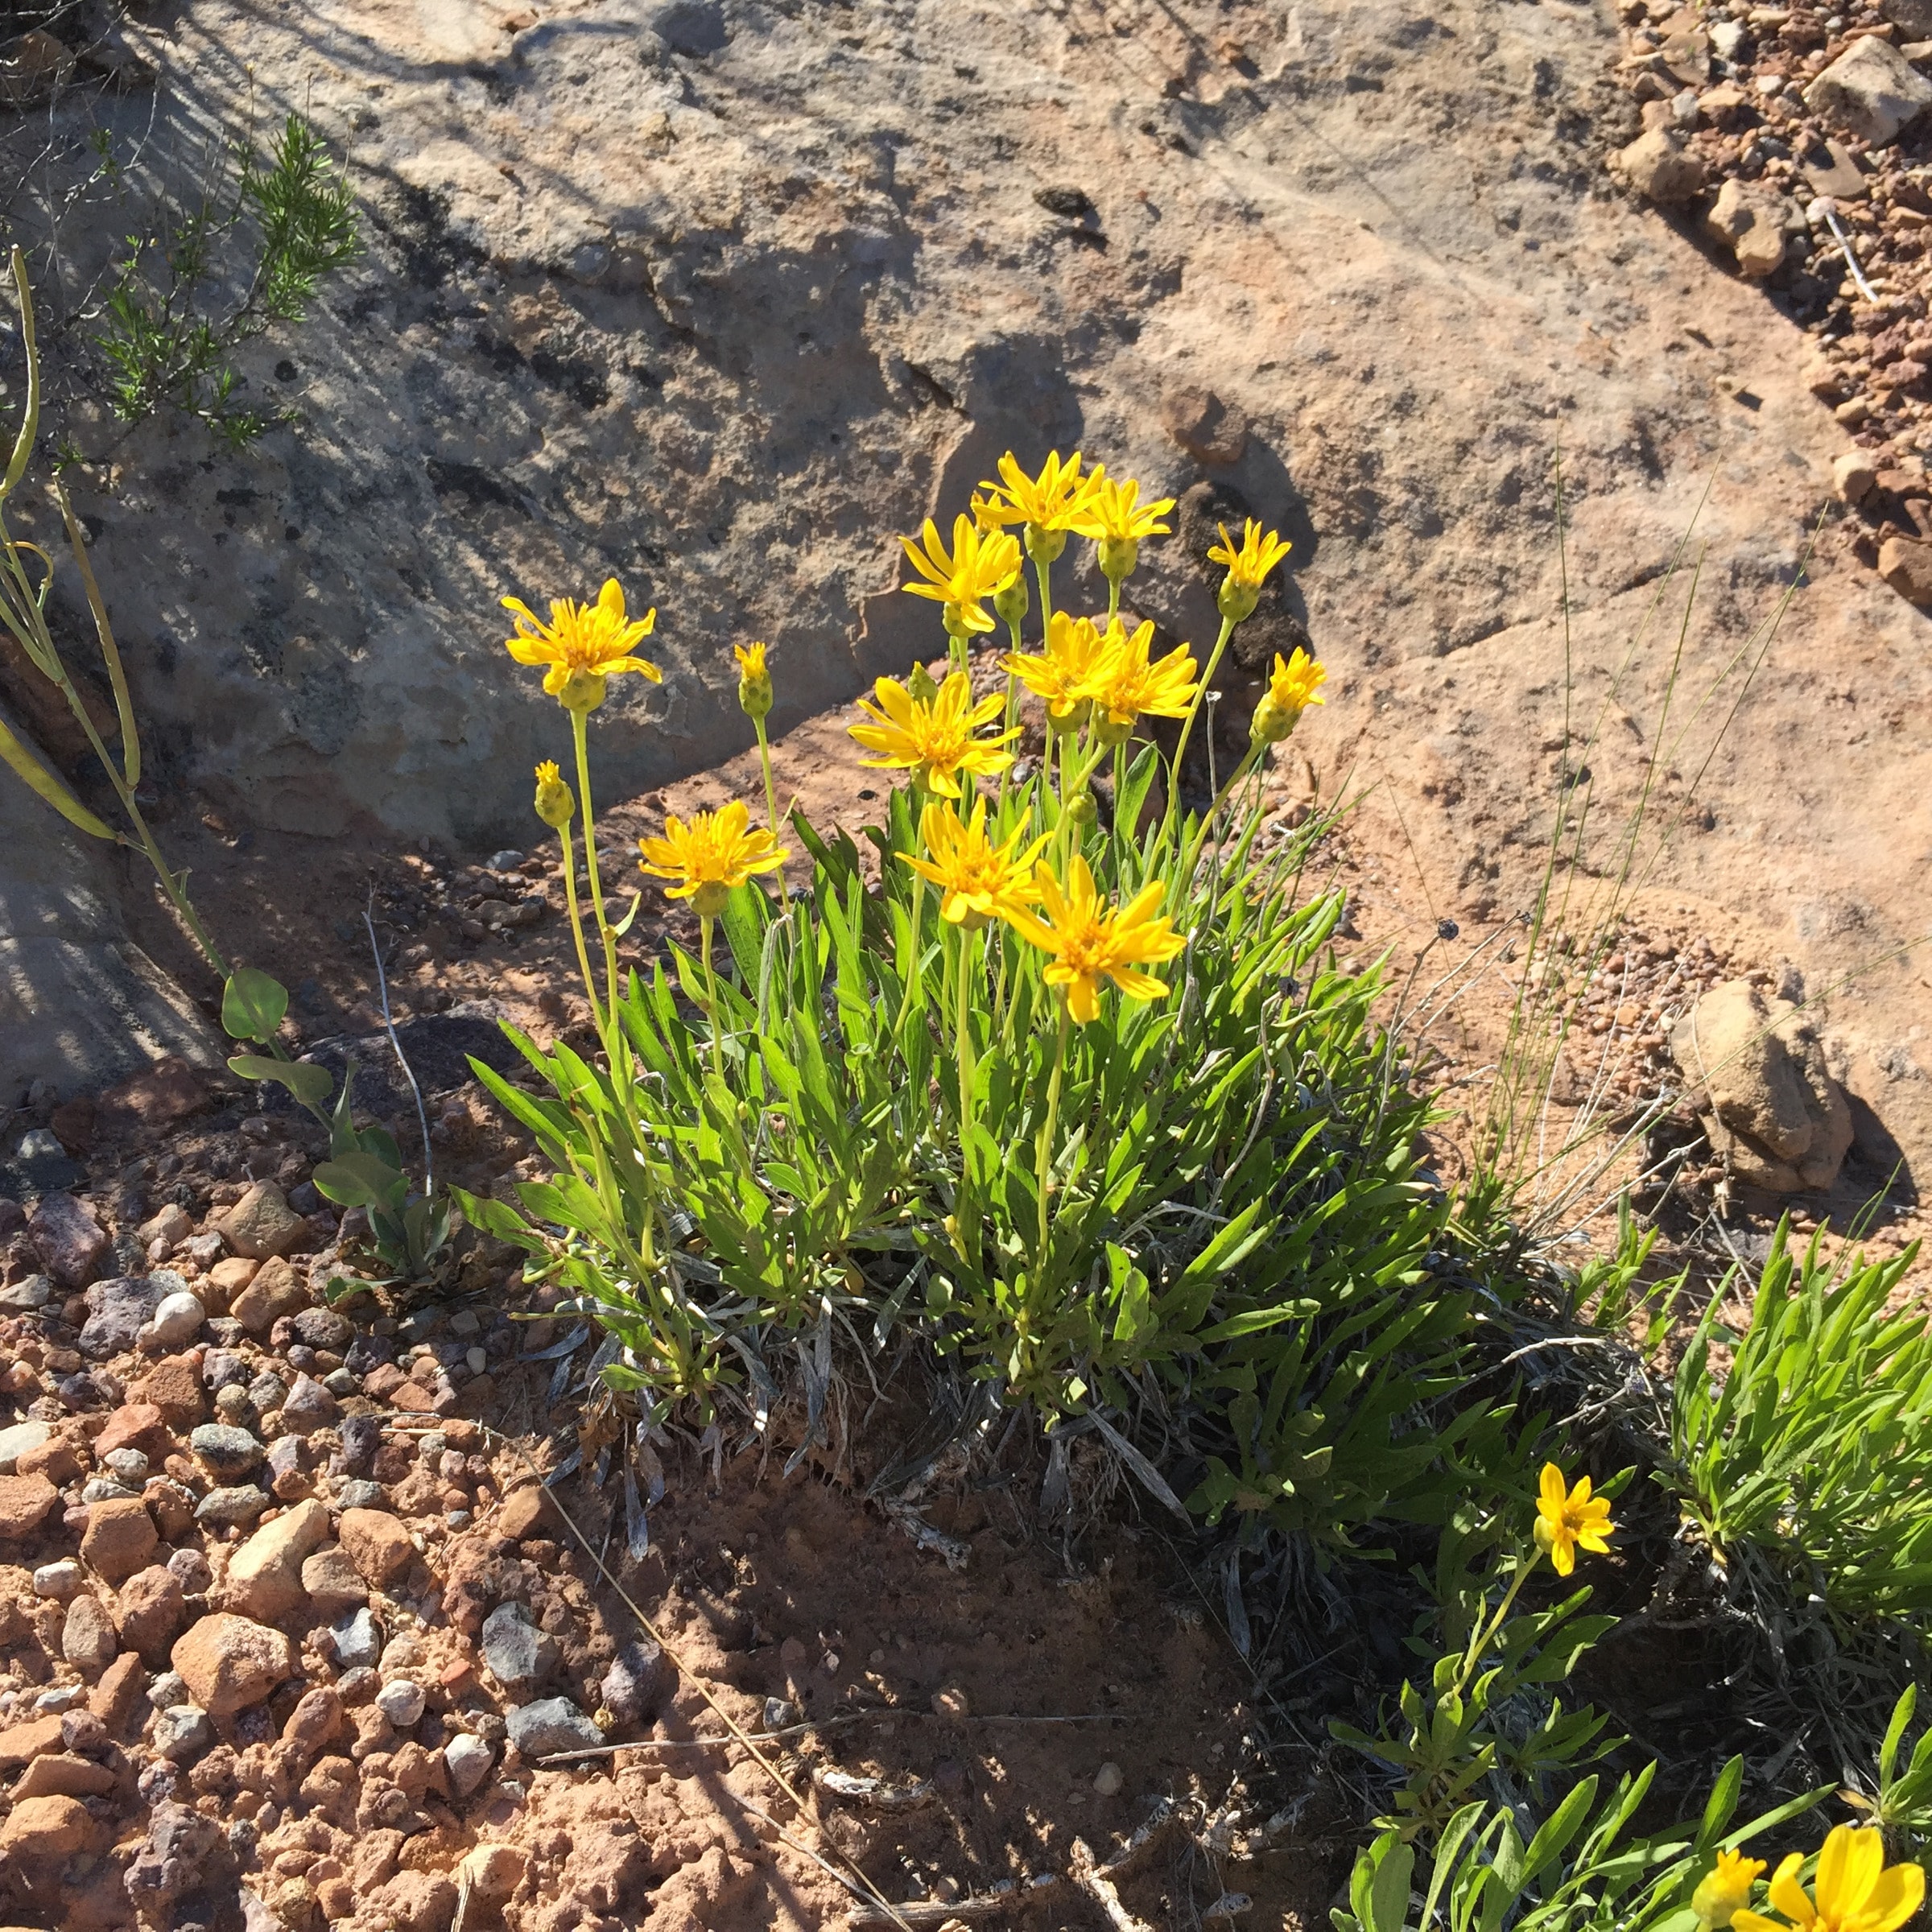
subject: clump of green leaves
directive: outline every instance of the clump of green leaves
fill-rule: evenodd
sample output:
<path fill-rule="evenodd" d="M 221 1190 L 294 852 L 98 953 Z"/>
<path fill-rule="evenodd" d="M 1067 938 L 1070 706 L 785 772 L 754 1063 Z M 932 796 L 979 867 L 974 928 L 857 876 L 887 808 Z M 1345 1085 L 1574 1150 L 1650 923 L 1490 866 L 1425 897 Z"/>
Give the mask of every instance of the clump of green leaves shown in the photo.
<path fill-rule="evenodd" d="M 200 420 L 232 448 L 245 448 L 282 416 L 239 405 L 233 356 L 242 345 L 273 328 L 303 320 L 323 279 L 354 260 L 362 250 L 353 194 L 311 122 L 291 111 L 265 157 L 238 142 L 223 158 L 233 180 L 211 184 L 196 207 L 164 208 L 155 233 L 129 237 L 126 255 L 105 298 L 103 327 L 95 339 L 109 367 L 109 401 L 117 417 L 132 424 L 170 408 Z"/>
<path fill-rule="evenodd" d="M 1419 1860 L 1415 1847 L 1395 1830 L 1385 1830 L 1359 1855 L 1351 1878 L 1349 1905 L 1331 1913 L 1337 1932 L 1696 1932 L 1709 1925 L 1691 1907 L 1696 1889 L 1724 1852 L 1749 1844 L 1819 1803 L 1826 1791 L 1810 1793 L 1738 1826 L 1732 1823 L 1742 1787 L 1744 1762 L 1736 1757 L 1725 1765 L 1698 1821 L 1647 1834 L 1631 1829 L 1656 1775 L 1654 1763 L 1619 1781 L 1600 1806 L 1598 1777 L 1583 1777 L 1553 1808 L 1521 1818 L 1509 1806 L 1476 1801 L 1456 1811 L 1432 1858 Z"/>
<path fill-rule="evenodd" d="M 1932 1340 L 1922 1309 L 1891 1310 L 1892 1298 L 1917 1257 L 1915 1247 L 1888 1261 L 1825 1261 L 1816 1239 L 1800 1257 L 1791 1251 L 1788 1224 L 1780 1223 L 1756 1290 L 1749 1322 L 1740 1335 L 1720 1319 L 1735 1282 L 1730 1276 L 1711 1300 L 1682 1358 L 1671 1392 L 1671 1468 L 1661 1473 L 1721 1559 L 1734 1559 L 1748 1546 L 1763 1551 L 1803 1595 L 1815 1590 L 1835 1612 L 1919 1619 L 1932 1611 Z M 1711 1356 L 1719 1343 L 1732 1351 L 1728 1369 L 1719 1377 Z"/>

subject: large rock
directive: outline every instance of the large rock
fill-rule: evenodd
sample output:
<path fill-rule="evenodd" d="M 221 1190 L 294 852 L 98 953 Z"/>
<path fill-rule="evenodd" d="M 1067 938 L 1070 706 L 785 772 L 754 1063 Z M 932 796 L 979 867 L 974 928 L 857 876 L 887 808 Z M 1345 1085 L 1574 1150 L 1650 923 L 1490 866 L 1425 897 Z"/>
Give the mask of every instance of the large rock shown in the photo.
<path fill-rule="evenodd" d="M 282 1316 L 295 1313 L 306 1306 L 308 1297 L 303 1284 L 287 1260 L 277 1255 L 260 1265 L 248 1282 L 233 1296 L 229 1312 L 251 1335 L 264 1335 Z"/>
<path fill-rule="evenodd" d="M 1853 1125 L 1847 1096 L 1826 1067 L 1823 1051 L 1810 1018 L 1790 1002 L 1767 997 L 1750 981 L 1727 981 L 1703 995 L 1671 1033 L 1670 1046 L 1715 1152 L 1726 1159 L 1734 1176 L 1748 1185 L 1781 1193 L 1831 1186 L 1852 1141 Z"/>
<path fill-rule="evenodd" d="M 174 1645 L 170 1661 L 182 1678 L 197 1706 L 217 1719 L 263 1702 L 279 1684 L 296 1674 L 298 1661 L 295 1644 L 283 1633 L 242 1616 L 221 1612 L 203 1617 Z"/>
<path fill-rule="evenodd" d="M 509 1738 L 526 1760 L 578 1748 L 597 1748 L 607 1741 L 589 1716 L 568 1699 L 558 1697 L 510 1709 L 506 1715 Z"/>
<path fill-rule="evenodd" d="M 107 1582 L 118 1587 L 146 1566 L 160 1539 L 146 1502 L 137 1499 L 114 1499 L 91 1505 L 80 1546 L 81 1558 Z"/>
<path fill-rule="evenodd" d="M 37 1875 L 49 1867 L 57 1868 L 98 1838 L 101 1830 L 83 1802 L 74 1797 L 61 1795 L 29 1798 L 16 1804 L 0 1827 L 0 1854 L 13 1860 L 22 1869 Z"/>
<path fill-rule="evenodd" d="M 117 860 L 101 842 L 71 828 L 8 771 L 0 783 L 0 1070 L 20 1086 L 45 1078 L 67 1092 L 89 1091 L 145 1069 L 158 1056 L 169 1054 L 208 1067 L 221 1065 L 219 1039 L 182 990 L 130 939 L 119 910 Z M 24 720 L 0 705 L 0 720 L 21 733 Z M 12 1092 L 0 1092 L 0 1105 L 13 1104 Z"/>
<path fill-rule="evenodd" d="M 1805 102 L 1814 112 L 1875 147 L 1889 144 L 1932 102 L 1932 83 L 1888 42 L 1873 35 L 1857 39 L 1804 90 Z"/>
<path fill-rule="evenodd" d="M 261 1261 L 287 1255 L 308 1234 L 306 1222 L 290 1208 L 281 1188 L 273 1181 L 261 1180 L 255 1183 L 215 1224 L 238 1256 Z"/>
<path fill-rule="evenodd" d="M 275 1621 L 297 1608 L 305 1599 L 302 1575 L 303 1560 L 328 1538 L 329 1513 L 324 1504 L 312 1498 L 297 1503 L 255 1533 L 233 1558 L 227 1571 L 225 1601 L 233 1608 L 261 1621 Z"/>
<path fill-rule="evenodd" d="M 42 1195 L 27 1218 L 27 1232 L 47 1274 L 55 1282 L 70 1290 L 82 1288 L 93 1279 L 97 1263 L 108 1245 L 108 1237 L 89 1207 L 69 1194 L 55 1192 Z"/>
<path fill-rule="evenodd" d="M 95 1283 L 85 1291 L 89 1315 L 79 1334 L 80 1352 L 98 1361 L 133 1348 L 141 1332 L 149 1322 L 164 1290 L 151 1276 L 117 1277 Z"/>
<path fill-rule="evenodd" d="M 344 1511 L 337 1530 L 341 1548 L 369 1585 L 382 1585 L 403 1573 L 416 1558 L 417 1551 L 405 1527 L 394 1516 L 381 1510 L 357 1508 Z"/>
<path fill-rule="evenodd" d="M 484 1662 L 511 1698 L 525 1697 L 555 1667 L 560 1653 L 555 1640 L 535 1626 L 523 1605 L 510 1600 L 497 1606 L 484 1621 L 481 1633 Z"/>
<path fill-rule="evenodd" d="M 34 1533 L 60 1499 L 58 1489 L 43 1475 L 31 1474 L 0 1476 L 0 1542 L 20 1539 Z"/>
<path fill-rule="evenodd" d="M 1634 191 L 1658 205 L 1674 208 L 1689 201 L 1704 189 L 1707 172 L 1699 157 L 1686 151 L 1680 140 L 1667 130 L 1653 129 L 1618 152 L 1616 165 Z"/>
<path fill-rule="evenodd" d="M 1740 270 L 1748 279 L 1763 279 L 1781 266 L 1785 251 L 1781 204 L 1776 196 L 1761 192 L 1734 176 L 1727 178 L 1703 223 L 1707 233 L 1730 248 Z"/>
<path fill-rule="evenodd" d="M 116 1623 L 122 1643 L 154 1665 L 164 1662 L 186 1616 L 185 1596 L 180 1579 L 162 1565 L 151 1565 L 136 1572 L 121 1587 L 117 1598 Z"/>

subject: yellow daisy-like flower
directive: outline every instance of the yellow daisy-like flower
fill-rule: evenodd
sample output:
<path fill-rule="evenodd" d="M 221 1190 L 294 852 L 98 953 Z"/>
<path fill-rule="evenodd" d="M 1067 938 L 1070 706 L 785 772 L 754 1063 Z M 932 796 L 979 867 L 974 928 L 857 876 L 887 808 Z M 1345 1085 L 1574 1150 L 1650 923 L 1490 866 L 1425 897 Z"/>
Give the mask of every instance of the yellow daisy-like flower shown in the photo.
<path fill-rule="evenodd" d="M 1034 863 L 1049 837 L 1041 835 L 1022 854 L 1018 849 L 1026 833 L 1023 826 L 997 847 L 985 834 L 986 803 L 983 799 L 976 801 L 970 819 L 962 822 L 956 810 L 935 803 L 927 804 L 921 815 L 921 833 L 931 857 L 929 860 L 904 852 L 898 854 L 912 869 L 940 888 L 942 919 L 968 931 L 980 930 L 994 917 L 1008 918 L 1041 897 L 1034 873 Z"/>
<path fill-rule="evenodd" d="M 569 824 L 574 814 L 575 798 L 568 785 L 561 778 L 558 763 L 549 760 L 535 766 L 536 786 L 534 803 L 537 815 L 547 825 L 559 831 Z"/>
<path fill-rule="evenodd" d="M 738 697 L 741 709 L 753 720 L 764 718 L 770 711 L 774 700 L 773 684 L 766 658 L 767 646 L 760 641 L 746 647 L 733 645 L 733 654 L 740 668 Z"/>
<path fill-rule="evenodd" d="M 1098 737 L 1103 744 L 1124 741 L 1140 715 L 1183 717 L 1195 697 L 1199 671 L 1189 646 L 1184 644 L 1156 663 L 1150 662 L 1150 647 L 1154 628 L 1151 621 L 1143 622 L 1130 634 L 1116 618 L 1103 638 L 1100 654 L 1076 692 L 1091 700 L 1099 711 Z"/>
<path fill-rule="evenodd" d="M 714 917 L 722 910 L 729 891 L 757 874 L 779 869 L 789 855 L 766 828 L 751 828 L 748 808 L 742 802 L 734 801 L 717 811 L 696 813 L 688 825 L 674 815 L 667 816 L 663 838 L 640 838 L 640 869 L 649 875 L 676 881 L 665 888 L 667 898 L 689 900 L 701 917 Z"/>
<path fill-rule="evenodd" d="M 982 530 L 968 515 L 956 517 L 950 553 L 932 519 L 925 520 L 919 541 L 902 535 L 899 539 L 913 565 L 925 581 L 902 586 L 908 592 L 943 603 L 947 630 L 959 636 L 993 630 L 994 621 L 980 607 L 983 601 L 1009 584 L 1022 568 L 1019 542 L 1000 530 Z"/>
<path fill-rule="evenodd" d="M 976 514 L 993 528 L 1020 522 L 1026 526 L 1025 540 L 1028 554 L 1043 564 L 1055 561 L 1104 477 L 1100 467 L 1082 476 L 1082 456 L 1077 451 L 1063 463 L 1056 450 L 1051 452 L 1038 477 L 1028 477 L 1013 452 L 1006 452 L 997 464 L 1001 482 L 983 481 L 989 497 L 972 499 Z"/>
<path fill-rule="evenodd" d="M 1117 910 L 1106 910 L 1084 857 L 1076 852 L 1071 857 L 1067 886 L 1064 890 L 1044 865 L 1037 868 L 1037 882 L 1046 917 L 1045 922 L 1023 910 L 1007 913 L 1007 919 L 1030 943 L 1054 956 L 1043 971 L 1046 983 L 1063 989 L 1071 1018 L 1083 1026 L 1097 1018 L 1102 981 L 1110 979 L 1126 997 L 1144 1001 L 1165 997 L 1168 987 L 1141 968 L 1172 959 L 1185 947 L 1185 938 L 1174 931 L 1166 915 L 1156 913 L 1166 890 L 1160 881 L 1151 882 Z"/>
<path fill-rule="evenodd" d="M 1081 687 L 1096 670 L 1103 650 L 1103 635 L 1091 620 L 1056 611 L 1051 616 L 1046 650 L 1042 654 L 1009 654 L 1001 660 L 1001 667 L 1015 675 L 1026 687 L 1045 701 L 1050 725 L 1059 732 L 1078 729 L 1088 715 L 1091 702 Z"/>
<path fill-rule="evenodd" d="M 1766 1868 L 1765 1860 L 1748 1858 L 1735 1850 L 1724 1850 L 1719 1852 L 1715 1867 L 1699 1883 L 1692 1896 L 1691 1908 L 1704 1932 L 1732 1926 L 1736 1913 L 1748 1905 L 1754 1882 Z"/>
<path fill-rule="evenodd" d="M 1138 503 L 1138 481 L 1117 482 L 1100 473 L 1095 489 L 1071 524 L 1074 530 L 1096 541 L 1100 567 L 1110 582 L 1118 584 L 1136 566 L 1138 543 L 1148 535 L 1169 534 L 1170 527 L 1158 519 L 1174 506 L 1174 499 L 1160 499 L 1143 506 Z"/>
<path fill-rule="evenodd" d="M 1222 541 L 1208 551 L 1209 560 L 1225 564 L 1228 572 L 1217 601 L 1222 617 L 1238 623 L 1251 614 L 1258 600 L 1259 589 L 1270 572 L 1290 551 L 1291 545 L 1272 531 L 1265 531 L 1257 520 L 1246 519 L 1243 541 L 1238 547 L 1232 542 L 1224 525 L 1216 525 Z"/>
<path fill-rule="evenodd" d="M 628 617 L 624 592 L 614 578 L 605 581 L 595 603 L 580 603 L 567 598 L 551 601 L 550 623 L 542 623 L 520 599 L 506 597 L 500 601 L 516 618 L 518 634 L 505 642 L 511 656 L 521 664 L 547 666 L 543 689 L 572 711 L 588 712 L 602 703 L 608 677 L 623 672 L 638 672 L 653 682 L 662 682 L 662 671 L 645 659 L 631 654 L 633 646 L 654 630 L 655 608 L 638 620 Z"/>
<path fill-rule="evenodd" d="M 1326 704 L 1319 690 L 1326 679 L 1325 667 L 1297 646 L 1289 660 L 1276 654 L 1269 687 L 1257 706 L 1251 724 L 1251 734 L 1256 742 L 1272 744 L 1283 741 L 1292 733 L 1302 711 L 1310 705 Z"/>
<path fill-rule="evenodd" d="M 1916 1915 L 1924 1899 L 1926 1884 L 1923 1868 L 1911 1863 L 1885 1868 L 1882 1833 L 1877 1828 L 1838 1826 L 1832 1828 L 1819 1855 L 1814 1884 L 1815 1903 L 1798 1880 L 1805 1860 L 1796 1852 L 1782 1860 L 1769 1885 L 1769 1902 L 1793 1925 L 1810 1932 L 1896 1932 Z M 1788 1932 L 1784 1923 L 1742 1907 L 1734 1912 L 1731 1923 L 1736 1932 Z"/>
<path fill-rule="evenodd" d="M 966 672 L 951 672 L 931 700 L 917 699 L 898 680 L 881 677 L 875 682 L 875 700 L 860 699 L 859 706 L 877 722 L 852 726 L 849 733 L 861 745 L 882 755 L 861 762 L 868 766 L 908 769 L 922 787 L 944 797 L 961 796 L 960 776 L 996 775 L 1013 762 L 1004 745 L 1019 733 L 1017 729 L 985 738 L 976 734 L 1004 712 L 1004 697 L 996 691 L 974 704 Z"/>
<path fill-rule="evenodd" d="M 1608 1537 L 1614 1531 L 1607 1501 L 1592 1497 L 1591 1478 L 1585 1476 L 1567 1491 L 1562 1471 L 1552 1462 L 1542 1470 L 1534 1537 L 1537 1546 L 1549 1554 L 1557 1574 L 1567 1577 L 1574 1570 L 1575 1550 L 1600 1554 L 1608 1553 Z"/>

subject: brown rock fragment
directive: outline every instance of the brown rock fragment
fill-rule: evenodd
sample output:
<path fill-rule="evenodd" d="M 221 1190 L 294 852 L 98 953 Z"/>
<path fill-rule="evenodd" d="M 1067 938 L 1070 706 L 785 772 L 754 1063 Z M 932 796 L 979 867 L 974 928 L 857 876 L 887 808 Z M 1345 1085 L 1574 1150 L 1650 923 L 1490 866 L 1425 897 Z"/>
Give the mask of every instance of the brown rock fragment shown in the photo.
<path fill-rule="evenodd" d="M 97 1833 L 94 1821 L 83 1803 L 72 1796 L 33 1797 L 15 1805 L 0 1828 L 0 1853 L 10 1856 L 24 1868 L 60 1864 L 89 1844 Z"/>
<path fill-rule="evenodd" d="M 308 1234 L 307 1223 L 290 1208 L 281 1188 L 272 1180 L 256 1181 L 215 1224 L 237 1255 L 262 1261 L 290 1253 Z"/>
<path fill-rule="evenodd" d="M 418 1552 L 402 1524 L 394 1516 L 380 1510 L 356 1509 L 345 1511 L 337 1530 L 341 1546 L 363 1578 L 370 1584 L 380 1585 L 405 1571 L 415 1560 Z"/>
<path fill-rule="evenodd" d="M 118 1586 L 145 1566 L 160 1539 L 144 1501 L 122 1497 L 92 1505 L 80 1545 L 81 1559 L 110 1584 Z"/>
<path fill-rule="evenodd" d="M 214 1717 L 223 1716 L 262 1702 L 278 1686 L 297 1672 L 295 1646 L 284 1633 L 237 1614 L 219 1612 L 201 1618 L 173 1647 L 170 1662 L 188 1686 L 192 1700 Z"/>
<path fill-rule="evenodd" d="M 126 1390 L 130 1404 L 151 1406 L 159 1411 L 168 1429 L 178 1432 L 187 1431 L 204 1419 L 205 1399 L 195 1361 L 187 1355 L 164 1357 Z"/>
<path fill-rule="evenodd" d="M 165 1658 L 186 1617 L 184 1595 L 180 1580 L 164 1566 L 153 1565 L 139 1571 L 121 1587 L 116 1607 L 121 1643 L 157 1665 Z"/>
<path fill-rule="evenodd" d="M 59 1492 L 43 1474 L 33 1473 L 0 1477 L 0 1541 L 18 1540 L 32 1534 L 59 1501 Z"/>

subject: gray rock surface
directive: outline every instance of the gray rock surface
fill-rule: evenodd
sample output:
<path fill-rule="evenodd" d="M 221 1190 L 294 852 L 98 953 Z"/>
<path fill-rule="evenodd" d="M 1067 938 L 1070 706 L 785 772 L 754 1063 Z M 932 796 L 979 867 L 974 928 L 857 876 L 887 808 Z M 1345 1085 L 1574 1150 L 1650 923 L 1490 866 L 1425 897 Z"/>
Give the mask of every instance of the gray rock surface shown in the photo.
<path fill-rule="evenodd" d="M 262 1462 L 265 1452 L 262 1443 L 246 1429 L 221 1423 L 197 1425 L 190 1434 L 189 1446 L 196 1457 L 218 1481 L 243 1476 Z"/>
<path fill-rule="evenodd" d="M 14 1475 L 19 1456 L 52 1439 L 52 1426 L 43 1421 L 29 1420 L 0 1428 L 0 1476 Z"/>
<path fill-rule="evenodd" d="M 481 1637 L 485 1664 L 512 1697 L 528 1695 L 555 1666 L 560 1653 L 554 1639 L 535 1626 L 522 1604 L 508 1601 L 494 1608 L 483 1623 Z"/>
<path fill-rule="evenodd" d="M 676 1669 L 657 1644 L 641 1639 L 621 1645 L 609 1667 L 600 1686 L 605 1706 L 622 1723 L 632 1725 L 646 1724 L 655 1719 L 676 1687 Z"/>
<path fill-rule="evenodd" d="M 1805 89 L 1806 103 L 1850 134 L 1876 146 L 1888 144 L 1932 103 L 1932 82 L 1888 41 L 1874 35 L 1858 39 Z"/>
<path fill-rule="evenodd" d="M 95 1283 L 85 1290 L 89 1314 L 78 1336 L 80 1352 L 98 1361 L 133 1348 L 139 1334 L 150 1320 L 163 1292 L 155 1286 L 155 1276 L 118 1277 Z"/>
<path fill-rule="evenodd" d="M 509 1738 L 527 1760 L 579 1748 L 600 1748 L 606 1740 L 591 1718 L 568 1699 L 559 1697 L 512 1708 L 506 1714 Z"/>

